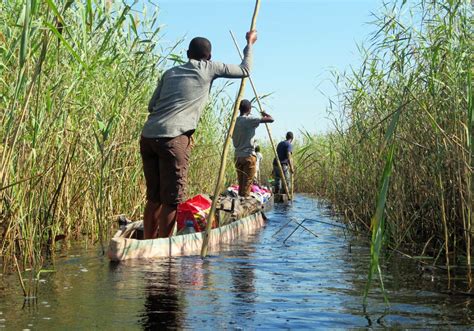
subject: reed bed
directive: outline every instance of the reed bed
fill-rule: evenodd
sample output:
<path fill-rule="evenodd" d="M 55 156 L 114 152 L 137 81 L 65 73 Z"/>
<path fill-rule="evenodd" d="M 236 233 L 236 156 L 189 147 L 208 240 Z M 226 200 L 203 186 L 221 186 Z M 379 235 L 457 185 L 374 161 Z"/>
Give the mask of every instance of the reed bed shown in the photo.
<path fill-rule="evenodd" d="M 299 190 L 316 193 L 325 198 L 355 227 L 372 233 L 372 253 L 376 266 L 383 242 L 395 248 L 401 245 L 410 245 L 413 254 L 432 257 L 432 263 L 439 263 L 438 258 L 442 256 L 446 265 L 461 264 L 471 267 L 474 217 L 473 181 L 474 153 L 474 120 L 472 86 L 473 62 L 473 25 L 472 6 L 469 1 L 418 0 L 412 2 L 392 1 L 384 5 L 382 14 L 375 16 L 373 33 L 370 47 L 361 47 L 362 64 L 348 73 L 333 75 L 339 91 L 337 100 L 332 100 L 330 110 L 334 117 L 334 131 L 324 136 L 306 135 L 297 159 L 298 171 L 297 181 Z"/>
<path fill-rule="evenodd" d="M 41 268 L 45 256 L 54 251 L 55 243 L 60 239 L 86 238 L 91 243 L 103 243 L 117 215 L 123 213 L 132 218 L 139 218 L 144 205 L 144 183 L 138 146 L 141 129 L 146 118 L 148 101 L 163 70 L 183 60 L 175 51 L 177 45 L 165 48 L 160 44 L 161 30 L 157 8 L 110 1 L 25 1 L 0 1 L 0 105 L 1 137 L 0 182 L 0 266 L 16 266 L 19 271 L 32 270 L 31 275 L 36 275 Z M 221 90 L 215 90 L 196 134 L 189 181 L 189 194 L 211 191 L 220 154 L 220 145 L 228 118 L 229 100 Z"/>

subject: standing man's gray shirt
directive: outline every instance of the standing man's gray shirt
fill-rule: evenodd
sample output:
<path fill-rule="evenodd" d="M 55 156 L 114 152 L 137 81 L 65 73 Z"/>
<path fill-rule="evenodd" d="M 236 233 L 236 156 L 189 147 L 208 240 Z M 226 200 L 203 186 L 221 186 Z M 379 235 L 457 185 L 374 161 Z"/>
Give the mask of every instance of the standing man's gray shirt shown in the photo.
<path fill-rule="evenodd" d="M 197 126 L 202 112 L 208 99 L 209 93 L 213 80 L 217 78 L 239 78 L 248 77 L 252 66 L 252 47 L 248 45 L 244 50 L 244 59 L 240 65 L 227 64 L 203 60 L 199 61 L 192 59 L 184 65 L 174 67 L 168 70 L 163 74 L 155 91 L 149 103 L 148 109 L 150 113 L 142 131 L 142 136 L 149 138 L 171 138 L 194 131 Z"/>
<path fill-rule="evenodd" d="M 255 131 L 261 122 L 261 119 L 247 115 L 237 117 L 233 137 L 233 143 L 235 150 L 235 157 L 246 157 L 250 156 L 255 155 L 255 146 L 254 141 Z"/>

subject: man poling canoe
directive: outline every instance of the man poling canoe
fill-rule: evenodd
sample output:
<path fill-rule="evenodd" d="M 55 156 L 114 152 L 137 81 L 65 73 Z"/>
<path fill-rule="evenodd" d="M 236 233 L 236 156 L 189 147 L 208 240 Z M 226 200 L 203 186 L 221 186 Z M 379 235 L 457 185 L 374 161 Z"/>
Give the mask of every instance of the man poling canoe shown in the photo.
<path fill-rule="evenodd" d="M 262 117 L 255 117 L 251 116 L 251 109 L 252 109 L 250 101 L 244 99 L 239 103 L 240 115 L 236 121 L 233 137 L 233 143 L 235 150 L 235 164 L 237 173 L 239 189 L 239 196 L 248 197 L 250 194 L 251 185 L 257 172 L 257 155 L 256 155 L 254 138 L 256 129 L 261 123 L 271 123 L 275 121 L 271 116 L 266 113 L 262 113 Z"/>
<path fill-rule="evenodd" d="M 277 166 L 280 170 L 280 172 L 283 172 L 282 166 L 277 155 L 278 155 L 276 147 L 272 137 L 271 129 L 267 122 L 265 125 L 270 143 L 275 156 L 277 159 Z M 248 78 L 253 91 L 255 96 L 255 100 L 257 101 L 258 109 L 262 115 L 265 113 L 258 93 L 257 92 L 256 88 L 251 76 L 248 77 Z M 293 192 L 290 192 L 285 177 L 282 177 L 283 188 L 284 188 L 287 195 L 291 201 L 293 197 Z M 234 35 L 231 30 L 230 32 L 232 39 L 241 59 L 243 59 L 243 55 L 238 45 Z M 259 2 L 257 0 L 256 7 L 257 11 Z M 254 17 L 255 19 L 255 14 Z"/>
<path fill-rule="evenodd" d="M 293 147 L 292 142 L 294 137 L 292 132 L 287 132 L 286 136 L 286 140 L 280 142 L 277 147 L 277 153 L 278 160 L 276 156 L 273 161 L 274 185 L 274 193 L 285 193 L 282 186 L 283 177 L 285 179 L 288 186 L 290 186 L 288 190 L 292 190 L 290 177 L 290 172 L 292 177 L 294 173 L 294 167 L 292 157 Z M 281 166 L 281 171 L 278 162 L 279 159 Z"/>
<path fill-rule="evenodd" d="M 201 115 L 209 96 L 210 87 L 216 78 L 241 78 L 248 77 L 252 64 L 252 45 L 257 41 L 257 32 L 252 30 L 246 33 L 247 46 L 244 51 L 244 58 L 240 65 L 227 64 L 211 61 L 211 42 L 205 38 L 198 37 L 191 40 L 187 54 L 189 60 L 186 64 L 174 67 L 166 71 L 162 76 L 149 103 L 148 109 L 150 113 L 142 131 L 140 142 L 140 151 L 142 158 L 146 184 L 146 193 L 147 201 L 144 213 L 144 239 L 150 239 L 170 236 L 174 228 L 178 204 L 182 201 L 186 185 L 188 166 L 191 149 L 191 138 L 197 127 Z"/>

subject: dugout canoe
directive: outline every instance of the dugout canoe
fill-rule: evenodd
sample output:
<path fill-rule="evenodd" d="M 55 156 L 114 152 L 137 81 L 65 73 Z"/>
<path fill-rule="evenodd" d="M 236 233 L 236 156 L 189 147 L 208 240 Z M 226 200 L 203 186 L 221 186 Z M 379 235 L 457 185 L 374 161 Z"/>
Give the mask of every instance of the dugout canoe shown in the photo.
<path fill-rule="evenodd" d="M 200 255 L 203 239 L 203 233 L 201 232 L 156 239 L 142 240 L 128 238 L 124 235 L 141 226 L 143 221 L 136 221 L 125 226 L 118 231 L 111 240 L 108 249 L 108 256 L 111 261 L 121 261 L 133 259 L 150 259 L 163 257 Z M 270 209 L 273 205 L 273 195 L 270 200 L 262 206 L 262 210 L 226 225 L 211 230 L 211 235 L 209 239 L 209 251 L 218 251 L 221 244 L 227 244 L 255 233 L 265 224 L 266 218 L 264 212 Z"/>

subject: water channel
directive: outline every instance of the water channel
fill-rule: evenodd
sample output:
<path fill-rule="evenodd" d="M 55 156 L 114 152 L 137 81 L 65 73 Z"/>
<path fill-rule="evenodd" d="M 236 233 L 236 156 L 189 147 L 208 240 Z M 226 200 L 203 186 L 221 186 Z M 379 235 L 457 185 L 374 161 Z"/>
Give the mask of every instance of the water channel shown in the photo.
<path fill-rule="evenodd" d="M 205 329 L 355 328 L 378 327 L 411 328 L 470 328 L 474 311 L 473 297 L 447 294 L 448 284 L 445 271 L 423 271 L 415 261 L 395 254 L 384 266 L 385 284 L 390 302 L 388 309 L 377 285 L 372 289 L 365 313 L 362 304 L 362 295 L 365 285 L 369 260 L 369 248 L 366 239 L 355 237 L 340 227 L 322 223 L 340 224 L 327 215 L 327 209 L 312 197 L 299 195 L 291 206 L 278 205 L 268 214 L 269 222 L 255 235 L 223 248 L 221 252 L 204 260 L 198 257 L 190 257 L 112 264 L 95 249 L 73 248 L 57 257 L 54 265 L 55 273 L 41 275 L 37 303 L 25 305 L 15 275 L 0 275 L 0 328 L 17 330 L 26 329 L 65 330 L 91 329 L 112 330 L 157 329 L 161 327 Z M 300 228 L 290 236 L 296 225 L 294 221 L 280 231 L 289 220 L 299 221 L 307 219 L 304 224 L 316 237 L 307 230 Z M 465 277 L 460 276 L 450 283 L 451 288 L 466 289 Z"/>

